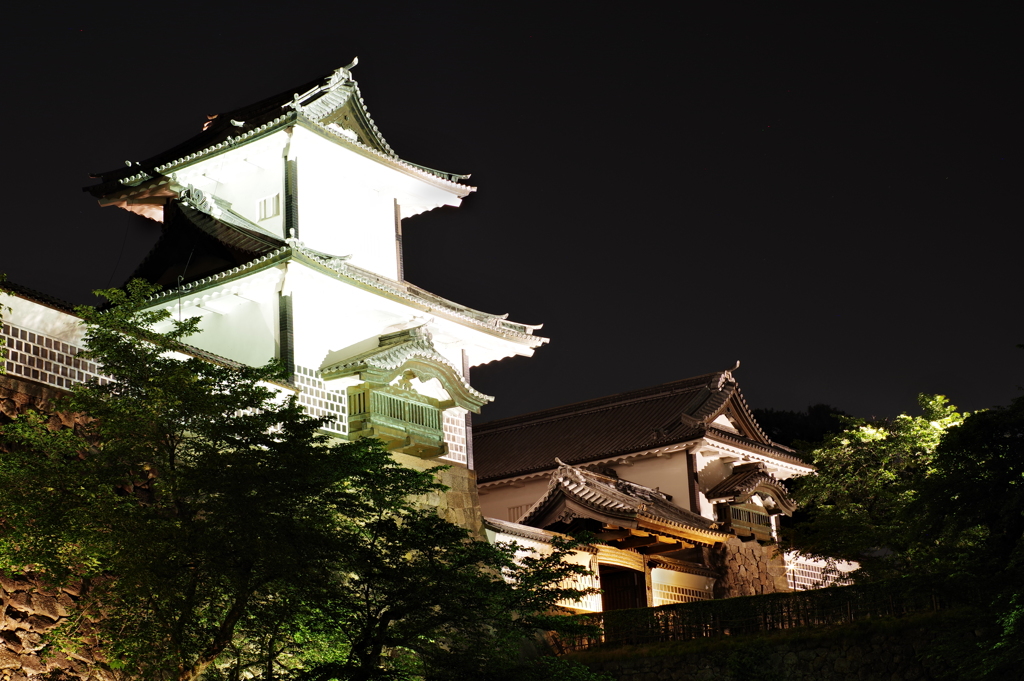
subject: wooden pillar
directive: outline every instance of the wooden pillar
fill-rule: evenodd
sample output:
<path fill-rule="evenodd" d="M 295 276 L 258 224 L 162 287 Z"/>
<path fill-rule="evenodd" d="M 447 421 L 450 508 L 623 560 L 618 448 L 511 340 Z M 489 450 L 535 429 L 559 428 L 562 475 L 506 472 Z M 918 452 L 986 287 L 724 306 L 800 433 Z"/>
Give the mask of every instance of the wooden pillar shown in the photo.
<path fill-rule="evenodd" d="M 693 513 L 701 514 L 699 500 L 700 489 L 699 484 L 697 466 L 697 454 L 701 445 L 697 444 L 690 448 L 686 454 L 686 473 L 688 484 L 689 508 Z"/>
<path fill-rule="evenodd" d="M 403 240 L 401 220 L 401 208 L 396 198 L 394 204 L 395 237 L 396 249 L 397 265 L 398 281 L 404 281 L 404 259 Z"/>
<path fill-rule="evenodd" d="M 644 562 L 644 575 L 646 599 L 645 607 L 653 607 L 654 603 L 653 591 L 652 562 L 645 559 Z"/>

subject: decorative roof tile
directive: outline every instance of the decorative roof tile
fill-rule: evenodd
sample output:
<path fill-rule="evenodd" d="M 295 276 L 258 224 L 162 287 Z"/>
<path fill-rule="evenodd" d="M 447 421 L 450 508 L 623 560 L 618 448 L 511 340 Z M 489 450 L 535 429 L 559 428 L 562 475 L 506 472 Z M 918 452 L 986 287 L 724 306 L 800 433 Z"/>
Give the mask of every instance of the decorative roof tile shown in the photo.
<path fill-rule="evenodd" d="M 325 381 L 357 374 L 370 383 L 392 381 L 398 370 L 415 360 L 418 366 L 415 372 L 420 380 L 438 379 L 457 405 L 478 414 L 480 407 L 495 399 L 474 389 L 459 370 L 434 348 L 429 332 L 422 326 L 380 336 L 378 347 L 321 368 L 320 374 Z"/>
<path fill-rule="evenodd" d="M 654 488 L 607 476 L 557 461 L 558 468 L 551 473 L 548 490 L 523 516 L 521 524 L 539 526 L 564 499 L 572 500 L 575 515 L 592 510 L 597 518 L 616 518 L 622 526 L 643 528 L 664 527 L 676 528 L 687 538 L 708 543 L 725 540 L 731 535 L 719 530 L 713 521 L 675 505 L 667 495 Z"/>

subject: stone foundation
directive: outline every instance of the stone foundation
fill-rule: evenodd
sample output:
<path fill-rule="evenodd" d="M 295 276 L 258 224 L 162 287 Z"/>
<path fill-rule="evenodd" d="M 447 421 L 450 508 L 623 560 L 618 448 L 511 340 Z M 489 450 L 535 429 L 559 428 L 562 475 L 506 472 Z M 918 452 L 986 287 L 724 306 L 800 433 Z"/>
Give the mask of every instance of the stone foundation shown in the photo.
<path fill-rule="evenodd" d="M 0 681 L 29 681 L 34 677 L 47 674 L 45 678 L 62 681 L 113 681 L 115 676 L 96 665 L 98 654 L 86 647 L 68 655 L 42 643 L 42 635 L 62 624 L 74 613 L 83 588 L 80 583 L 57 590 L 43 590 L 33 575 L 10 578 L 0 575 Z"/>
<path fill-rule="evenodd" d="M 78 584 L 59 589 L 44 589 L 35 575 L 17 575 L 12 578 L 0 573 L 0 681 L 26 681 L 42 674 L 54 673 L 52 679 L 104 681 L 113 679 L 109 672 L 96 668 L 94 654 L 87 650 L 71 655 L 57 652 L 42 644 L 42 635 L 62 624 L 75 609 L 76 604 L 82 594 L 82 585 Z M 42 414 L 49 414 L 49 427 L 53 430 L 78 427 L 84 423 L 84 417 L 55 412 L 54 405 L 63 392 L 55 388 L 3 374 L 0 378 L 0 427 L 32 408 Z"/>
<path fill-rule="evenodd" d="M 756 540 L 744 541 L 733 536 L 723 545 L 708 552 L 709 566 L 723 575 L 716 581 L 713 598 L 718 599 L 790 591 L 786 582 L 784 557 L 772 546 L 761 546 Z"/>
<path fill-rule="evenodd" d="M 477 539 L 485 539 L 483 527 L 483 518 L 478 496 L 475 471 L 453 463 L 449 469 L 438 474 L 438 481 L 450 489 L 445 492 L 428 494 L 422 501 L 423 505 L 435 507 L 441 517 L 470 531 Z M 411 468 L 425 470 L 446 464 L 446 462 L 435 460 L 426 460 L 405 454 L 394 454 L 396 461 Z"/>

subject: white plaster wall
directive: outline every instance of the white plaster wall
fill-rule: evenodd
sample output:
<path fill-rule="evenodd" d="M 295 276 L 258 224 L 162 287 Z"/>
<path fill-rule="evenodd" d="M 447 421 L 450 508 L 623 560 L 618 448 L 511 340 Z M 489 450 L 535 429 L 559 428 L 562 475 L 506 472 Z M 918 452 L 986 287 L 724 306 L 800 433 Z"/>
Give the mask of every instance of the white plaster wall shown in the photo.
<path fill-rule="evenodd" d="M 290 153 L 297 161 L 300 237 L 311 248 L 335 255 L 351 255 L 353 264 L 394 279 L 398 279 L 397 252 L 395 242 L 394 196 L 387 192 L 387 183 L 381 173 L 389 170 L 373 161 L 303 128 L 296 128 Z"/>
<path fill-rule="evenodd" d="M 43 334 L 80 347 L 86 331 L 80 324 L 81 320 L 76 316 L 49 307 L 24 298 L 0 293 L 0 306 L 11 308 L 10 312 L 0 309 L 0 317 L 3 321 L 33 332 Z"/>
<path fill-rule="evenodd" d="M 201 161 L 175 172 L 176 181 L 183 186 L 188 184 L 229 203 L 232 210 L 265 229 L 283 238 L 288 235 L 283 234 L 285 152 L 289 137 L 286 131 L 282 130 L 267 137 Z M 278 194 L 280 210 L 276 216 L 260 221 L 259 204 L 261 200 Z"/>
<path fill-rule="evenodd" d="M 540 479 L 524 482 L 522 487 L 514 487 L 504 486 L 499 488 L 481 490 L 479 497 L 482 512 L 485 517 L 492 517 L 504 520 L 509 520 L 508 512 L 510 507 L 525 505 L 531 505 L 541 498 L 548 489 L 548 477 Z"/>
<path fill-rule="evenodd" d="M 288 157 L 297 160 L 300 236 L 311 248 L 336 255 L 351 255 L 354 264 L 393 279 L 398 279 L 397 255 L 395 237 L 395 207 L 397 202 L 402 218 L 444 205 L 458 206 L 462 201 L 457 195 L 375 158 L 362 155 L 341 143 L 300 126 L 295 126 Z"/>
<path fill-rule="evenodd" d="M 277 356 L 277 308 L 275 296 L 266 295 L 259 301 L 241 300 L 239 305 L 228 313 L 221 314 L 212 312 L 204 315 L 200 325 L 201 333 L 188 339 L 189 343 L 208 351 L 251 366 L 263 365 Z"/>
<path fill-rule="evenodd" d="M 632 459 L 632 465 L 620 465 L 608 466 L 614 469 L 620 478 L 652 488 L 658 488 L 661 492 L 671 495 L 673 504 L 689 510 L 689 487 L 686 474 L 686 451 L 675 453 L 669 458 L 660 458 Z"/>
<path fill-rule="evenodd" d="M 294 261 L 289 263 L 283 291 L 293 297 L 296 362 L 312 368 L 319 368 L 328 356 L 348 347 L 378 336 L 394 325 L 410 326 L 427 323 L 436 348 L 458 372 L 462 370 L 462 349 L 466 347 L 468 356 L 489 361 L 518 354 L 532 354 L 532 350 L 486 333 L 470 326 L 435 317 L 428 312 L 350 284 Z"/>
<path fill-rule="evenodd" d="M 162 300 L 160 307 L 168 311 L 172 317 L 156 326 L 156 330 L 162 332 L 169 330 L 174 319 L 200 317 L 199 333 L 184 340 L 189 344 L 212 353 L 252 366 L 262 365 L 278 355 L 278 335 L 279 331 L 277 294 L 282 278 L 283 268 L 274 267 L 197 292 L 184 292 L 180 299 L 173 297 Z"/>
<path fill-rule="evenodd" d="M 343 349 L 379 335 L 389 326 L 410 318 L 414 311 L 404 306 L 320 273 L 296 262 L 290 262 L 283 292 L 292 296 L 295 352 L 295 363 L 317 370 L 331 352 Z"/>
<path fill-rule="evenodd" d="M 515 543 L 526 549 L 517 552 L 516 556 L 517 560 L 529 555 L 545 556 L 553 552 L 550 544 L 502 532 L 498 532 L 488 529 L 486 532 L 489 543 Z M 593 554 L 585 551 L 574 551 L 564 559 L 568 563 L 579 565 L 591 571 L 590 575 L 578 577 L 572 581 L 571 586 L 575 588 L 600 588 L 599 574 L 596 569 L 597 565 Z M 601 594 L 594 594 L 577 601 L 560 601 L 559 605 L 583 612 L 598 612 L 602 610 Z"/>
<path fill-rule="evenodd" d="M 714 578 L 712 578 L 669 570 L 661 568 L 653 568 L 651 572 L 652 574 L 652 582 L 655 584 L 662 584 L 708 592 L 712 590 L 715 582 Z"/>

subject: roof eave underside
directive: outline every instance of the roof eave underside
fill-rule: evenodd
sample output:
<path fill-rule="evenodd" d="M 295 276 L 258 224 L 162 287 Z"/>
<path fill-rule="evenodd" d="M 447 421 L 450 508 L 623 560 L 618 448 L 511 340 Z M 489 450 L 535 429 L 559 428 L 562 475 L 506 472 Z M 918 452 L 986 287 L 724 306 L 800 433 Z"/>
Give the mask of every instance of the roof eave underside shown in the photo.
<path fill-rule="evenodd" d="M 300 246 L 286 245 L 273 251 L 268 252 L 243 265 L 198 280 L 184 286 L 165 290 L 149 299 L 150 305 L 155 305 L 166 299 L 172 299 L 180 294 L 193 295 L 206 289 L 222 285 L 232 280 L 275 265 L 285 260 L 294 259 L 329 275 L 370 292 L 442 317 L 499 338 L 532 348 L 548 343 L 549 339 L 509 327 L 524 329 L 536 328 L 531 325 L 509 322 L 500 317 L 463 307 L 407 283 L 394 281 L 352 265 L 344 264 L 337 268 L 330 266 L 322 259 Z"/>

